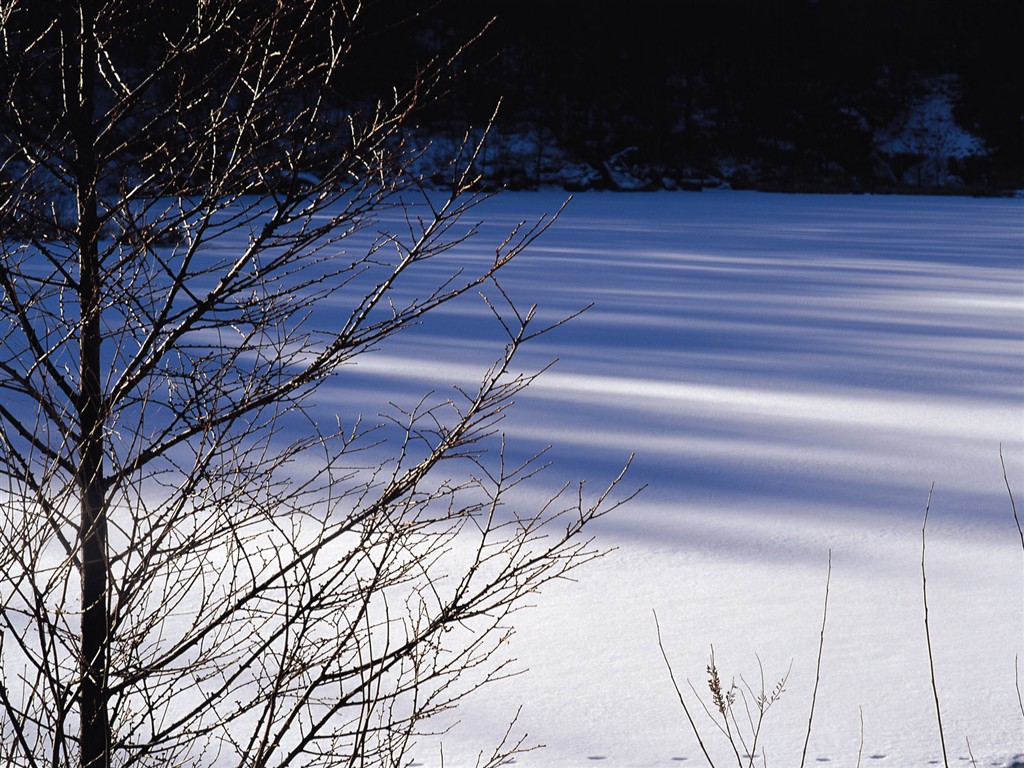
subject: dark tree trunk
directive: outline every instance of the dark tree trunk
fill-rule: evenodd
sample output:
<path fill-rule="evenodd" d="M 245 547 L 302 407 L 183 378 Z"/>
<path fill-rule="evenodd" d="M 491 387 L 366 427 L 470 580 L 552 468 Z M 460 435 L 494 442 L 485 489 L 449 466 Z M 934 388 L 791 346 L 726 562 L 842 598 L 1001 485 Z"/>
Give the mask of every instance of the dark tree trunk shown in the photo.
<path fill-rule="evenodd" d="M 103 472 L 103 414 L 101 382 L 100 268 L 98 255 L 97 136 L 94 121 L 94 88 L 97 65 L 95 15 L 92 0 L 64 4 L 63 33 L 65 37 L 64 89 L 70 134 L 74 147 L 74 173 L 77 183 L 76 245 L 79 253 L 80 359 L 79 399 L 77 405 L 80 432 L 77 483 L 81 497 L 79 544 L 81 563 L 82 603 L 79 704 L 81 720 L 81 765 L 85 768 L 109 768 L 111 732 L 107 708 L 108 690 L 107 666 L 109 629 L 108 596 L 107 524 Z"/>

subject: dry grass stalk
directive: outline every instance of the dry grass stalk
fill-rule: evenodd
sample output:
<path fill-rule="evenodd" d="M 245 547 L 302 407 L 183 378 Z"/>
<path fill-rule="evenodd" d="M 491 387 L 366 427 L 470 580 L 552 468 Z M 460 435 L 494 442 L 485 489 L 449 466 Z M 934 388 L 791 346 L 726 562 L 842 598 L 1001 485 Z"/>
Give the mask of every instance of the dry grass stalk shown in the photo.
<path fill-rule="evenodd" d="M 927 587 L 925 561 L 926 542 L 926 529 L 934 485 L 933 483 L 928 495 L 921 532 L 921 557 L 922 595 L 924 614 L 924 625 L 928 656 L 931 684 L 936 712 L 936 717 L 945 768 L 949 768 L 949 764 L 941 715 L 941 709 L 937 687 L 932 646 L 929 625 L 929 612 L 927 598 Z"/>
<path fill-rule="evenodd" d="M 654 614 L 658 645 L 669 673 L 670 679 L 675 690 L 677 696 L 701 749 L 711 768 L 715 768 L 714 763 L 703 741 L 700 730 L 697 726 L 688 707 L 674 674 L 673 669 L 667 655 L 663 642 L 656 612 Z"/>
<path fill-rule="evenodd" d="M 1020 680 L 1018 661 L 1018 657 L 1015 655 L 1015 686 L 1017 694 L 1018 702 L 1022 717 L 1024 717 L 1024 698 L 1022 698 Z"/>
<path fill-rule="evenodd" d="M 723 683 L 716 663 L 712 645 L 710 658 L 706 669 L 711 702 L 710 708 L 700 696 L 691 682 L 687 682 L 708 718 L 722 734 L 734 755 L 738 768 L 753 768 L 765 717 L 770 708 L 780 697 L 784 689 L 793 664 L 769 691 L 766 687 L 762 662 L 757 656 L 760 679 L 759 687 L 755 689 L 741 676 L 742 686 L 733 681 L 727 688 Z M 708 751 L 700 729 L 695 720 L 683 695 L 666 652 L 655 612 L 655 620 L 659 646 L 678 699 L 708 763 L 713 768 L 715 764 Z M 737 699 L 742 701 L 747 727 L 742 725 L 736 710 Z"/>
<path fill-rule="evenodd" d="M 831 550 L 828 551 L 828 564 L 822 622 L 820 634 L 818 654 L 817 655 L 815 680 L 812 697 L 801 761 L 800 768 L 804 768 L 812 728 L 813 718 L 820 678 L 822 656 L 828 609 L 828 602 L 831 572 Z"/>
<path fill-rule="evenodd" d="M 714 647 L 711 646 L 709 662 L 706 668 L 708 690 L 710 694 L 710 708 L 688 679 L 688 685 L 708 718 L 721 733 L 733 752 L 738 768 L 753 768 L 761 737 L 764 720 L 769 709 L 780 698 L 792 669 L 792 661 L 786 672 L 769 691 L 766 685 L 763 665 L 759 656 L 755 654 L 758 664 L 760 680 L 757 690 L 741 676 L 742 687 L 733 682 L 726 688 L 715 660 Z M 800 767 L 805 765 L 820 680 L 825 631 L 827 622 L 831 574 L 831 550 L 829 553 L 822 621 L 816 663 L 815 680 Z M 656 612 L 654 614 L 658 645 L 677 696 L 700 747 L 711 768 L 715 768 L 699 727 L 691 712 L 676 678 L 663 641 Z M 746 717 L 746 727 L 742 727 L 735 708 L 737 698 L 741 699 Z M 861 712 L 861 734 L 860 753 L 863 749 L 863 715 Z M 767 764 L 762 745 L 762 761 Z"/>
<path fill-rule="evenodd" d="M 971 764 L 975 768 L 977 768 L 977 762 L 975 758 L 970 744 L 969 737 L 965 737 L 966 745 Z"/>
<path fill-rule="evenodd" d="M 862 759 L 864 742 L 864 729 L 863 706 L 859 707 L 860 733 L 856 768 L 860 768 Z"/>
<path fill-rule="evenodd" d="M 1024 550 L 1024 530 L 1022 526 L 1016 510 L 1015 503 L 1007 476 L 1006 468 L 1002 450 L 1002 446 L 1000 443 L 999 453 L 1004 483 L 1008 494 L 1013 516 L 1021 541 L 1022 550 Z"/>

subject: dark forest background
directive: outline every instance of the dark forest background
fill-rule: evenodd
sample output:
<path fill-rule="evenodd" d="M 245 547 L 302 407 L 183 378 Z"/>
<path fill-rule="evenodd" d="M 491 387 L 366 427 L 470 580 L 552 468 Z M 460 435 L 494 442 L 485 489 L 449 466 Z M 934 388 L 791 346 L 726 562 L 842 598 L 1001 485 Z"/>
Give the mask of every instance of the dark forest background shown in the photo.
<path fill-rule="evenodd" d="M 350 60 L 330 85 L 331 110 L 321 149 L 329 155 L 331 130 L 347 136 L 349 116 L 372 115 L 375 101 L 413 90 L 419 76 L 485 30 L 442 75 L 443 88 L 424 95 L 402 127 L 407 147 L 423 151 L 413 170 L 440 185 L 452 176 L 446 165 L 471 127 L 476 138 L 501 99 L 502 107 L 480 163 L 484 186 L 522 188 L 556 185 L 570 189 L 697 189 L 714 186 L 793 191 L 841 191 L 1012 194 L 1024 189 L 1024 0 L 636 0 L 612 2 L 577 0 L 365 0 Z M 196 0 L 124 4 L 122 44 L 112 53 L 123 73 L 147 72 L 164 32 L 185 28 L 196 13 Z M 40 129 L 62 123 L 56 57 L 17 81 L 28 104 L 35 98 L 38 108 L 26 117 Z M 196 59 L 203 72 L 166 72 L 146 91 L 155 112 L 185 84 L 217 71 L 216 45 Z M 189 137 L 190 116 L 179 114 L 162 147 L 135 147 L 131 136 L 123 136 L 127 166 L 175 152 L 175 131 Z M 24 164 L 0 114 L 0 158 L 0 185 Z M 50 0 L 21 6 L 22 23 L 47 31 L 54 3 Z M 240 8 L 257 15 L 278 0 L 253 0 Z M 287 0 L 296 20 L 306 4 Z M 9 76 L 0 66 L 0 91 L 7 92 Z"/>
<path fill-rule="evenodd" d="M 494 19 L 494 23 L 461 60 L 462 73 L 446 98 L 418 118 L 425 132 L 454 140 L 468 125 L 485 122 L 500 95 L 503 103 L 487 171 L 493 182 L 523 187 L 556 182 L 568 187 L 689 188 L 720 184 L 767 189 L 830 191 L 946 191 L 1000 194 L 1024 187 L 1024 2 L 1017 0 L 639 0 L 612 3 L 578 0 L 448 0 L 424 11 L 417 2 L 387 2 L 374 9 L 384 17 L 412 19 L 396 32 L 398 42 L 367 53 L 364 84 L 371 92 L 404 71 L 407 75 L 439 47 L 454 47 Z M 938 99 L 949 104 L 956 131 L 921 107 Z M 967 154 L 956 149 L 964 132 L 979 139 L 983 147 Z"/>

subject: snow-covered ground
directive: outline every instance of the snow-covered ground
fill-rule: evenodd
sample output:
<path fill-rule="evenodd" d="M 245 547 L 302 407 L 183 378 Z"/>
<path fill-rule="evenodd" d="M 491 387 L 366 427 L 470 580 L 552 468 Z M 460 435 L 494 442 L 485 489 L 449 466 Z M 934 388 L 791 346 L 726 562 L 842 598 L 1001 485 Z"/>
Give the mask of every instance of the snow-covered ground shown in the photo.
<path fill-rule="evenodd" d="M 711 643 L 723 678 L 757 683 L 759 656 L 769 689 L 793 662 L 785 692 L 768 713 L 758 749 L 770 766 L 798 766 L 811 702 L 829 552 L 832 570 L 820 684 L 806 763 L 923 768 L 942 759 L 929 674 L 921 595 L 921 524 L 929 488 L 934 483 L 927 542 L 928 596 L 936 679 L 950 761 L 1004 766 L 1024 760 L 1024 725 L 1014 671 L 1024 672 L 1024 555 L 1000 470 L 1000 443 L 1013 489 L 1024 500 L 1024 201 L 948 198 L 797 196 L 707 191 L 701 194 L 586 194 L 575 199 L 560 220 L 503 278 L 508 292 L 552 320 L 593 301 L 593 310 L 536 342 L 520 362 L 527 369 L 560 359 L 523 397 L 503 424 L 512 445 L 522 453 L 552 443 L 550 485 L 582 476 L 600 485 L 636 451 L 627 484 L 649 486 L 631 506 L 602 521 L 595 531 L 608 556 L 538 595 L 536 608 L 518 614 L 512 651 L 527 674 L 482 691 L 458 711 L 459 725 L 443 738 L 445 766 L 462 766 L 501 735 L 521 704 L 518 730 L 547 748 L 517 757 L 519 766 L 660 766 L 702 764 L 703 757 L 675 696 L 656 641 L 654 610 L 676 675 L 706 694 L 704 669 Z M 348 407 L 375 407 L 468 380 L 500 347 L 500 335 L 480 302 L 447 306 L 422 328 L 401 336 L 331 382 Z M 503 195 L 480 209 L 485 231 L 462 252 L 487 256 L 503 228 L 560 205 L 563 194 L 547 192 Z M 684 689 L 718 765 L 733 760 L 689 689 Z M 442 763 L 437 740 L 422 739 L 415 756 L 424 766 Z"/>

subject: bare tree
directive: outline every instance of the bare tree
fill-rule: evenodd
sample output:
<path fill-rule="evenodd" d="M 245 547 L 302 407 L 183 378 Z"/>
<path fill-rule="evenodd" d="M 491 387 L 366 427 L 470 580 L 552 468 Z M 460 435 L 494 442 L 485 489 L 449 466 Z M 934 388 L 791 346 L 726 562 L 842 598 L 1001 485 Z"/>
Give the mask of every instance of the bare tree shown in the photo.
<path fill-rule="evenodd" d="M 530 378 L 510 368 L 519 347 L 542 330 L 503 293 L 496 276 L 549 222 L 516 228 L 476 274 L 453 265 L 424 296 L 400 292 L 404 279 L 472 236 L 474 146 L 452 161 L 452 193 L 441 200 L 420 191 L 402 135 L 411 115 L 444 84 L 451 57 L 426 62 L 411 85 L 376 103 L 358 103 L 343 91 L 360 41 L 378 44 L 360 25 L 363 5 L 342 0 L 264 1 L 0 0 L 0 477 L 1 760 L 19 766 L 252 765 L 399 765 L 423 721 L 508 670 L 495 650 L 510 630 L 507 614 L 540 585 L 594 556 L 584 527 L 615 503 L 572 490 L 531 511 L 514 506 L 514 490 L 536 472 L 535 462 L 507 467 L 496 422 Z M 343 412 L 332 430 L 316 426 L 312 396 L 327 378 L 447 301 L 483 288 L 508 338 L 476 389 L 431 399 L 375 425 Z M 405 212 L 402 227 L 387 229 L 378 217 L 396 208 Z M 348 252 L 358 232 L 373 233 L 361 251 Z"/>

